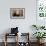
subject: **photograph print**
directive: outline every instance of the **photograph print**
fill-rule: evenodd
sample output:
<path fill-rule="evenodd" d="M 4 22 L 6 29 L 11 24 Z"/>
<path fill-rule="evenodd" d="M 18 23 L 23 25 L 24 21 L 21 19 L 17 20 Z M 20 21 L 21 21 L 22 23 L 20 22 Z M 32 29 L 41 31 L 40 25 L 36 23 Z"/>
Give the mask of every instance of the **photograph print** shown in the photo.
<path fill-rule="evenodd" d="M 10 18 L 13 19 L 24 19 L 25 17 L 25 8 L 10 8 Z"/>

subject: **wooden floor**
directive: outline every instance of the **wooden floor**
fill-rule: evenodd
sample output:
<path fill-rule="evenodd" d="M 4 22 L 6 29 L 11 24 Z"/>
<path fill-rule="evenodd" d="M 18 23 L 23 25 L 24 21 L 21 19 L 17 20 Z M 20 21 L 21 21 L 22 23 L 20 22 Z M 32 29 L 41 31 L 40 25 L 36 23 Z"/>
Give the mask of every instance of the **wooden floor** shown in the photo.
<path fill-rule="evenodd" d="M 14 43 L 10 42 L 10 44 L 9 42 L 7 46 L 16 46 L 15 43 L 14 41 Z M 37 46 L 37 43 L 32 42 L 31 44 L 30 42 L 30 46 Z M 3 41 L 2 44 L 0 41 L 0 46 L 4 46 L 4 45 Z M 42 46 L 46 46 L 46 43 L 42 44 L 44 45 L 40 45 Z M 21 44 L 21 46 L 22 46 L 22 45 Z M 24 44 L 24 46 L 25 46 L 25 45 Z"/>

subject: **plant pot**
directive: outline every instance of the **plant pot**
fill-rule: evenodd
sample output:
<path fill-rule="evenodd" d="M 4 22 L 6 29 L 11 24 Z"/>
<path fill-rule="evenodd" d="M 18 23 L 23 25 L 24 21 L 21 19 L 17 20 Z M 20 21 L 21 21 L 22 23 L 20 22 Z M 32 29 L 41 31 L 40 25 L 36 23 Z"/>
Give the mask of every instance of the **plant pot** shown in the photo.
<path fill-rule="evenodd" d="M 36 41 L 40 44 L 43 43 L 45 39 L 39 39 Z"/>
<path fill-rule="evenodd" d="M 40 39 L 37 39 L 37 43 L 40 43 Z"/>
<path fill-rule="evenodd" d="M 44 40 L 46 39 L 40 39 L 40 43 L 44 43 Z"/>

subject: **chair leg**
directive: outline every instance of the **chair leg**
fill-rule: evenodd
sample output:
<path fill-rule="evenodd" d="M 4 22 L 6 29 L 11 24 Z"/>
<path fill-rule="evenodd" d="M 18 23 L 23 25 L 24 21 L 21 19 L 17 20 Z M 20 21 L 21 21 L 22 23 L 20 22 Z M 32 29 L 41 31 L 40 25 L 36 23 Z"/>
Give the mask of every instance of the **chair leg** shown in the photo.
<path fill-rule="evenodd" d="M 5 46 L 7 46 L 7 42 L 5 40 Z"/>

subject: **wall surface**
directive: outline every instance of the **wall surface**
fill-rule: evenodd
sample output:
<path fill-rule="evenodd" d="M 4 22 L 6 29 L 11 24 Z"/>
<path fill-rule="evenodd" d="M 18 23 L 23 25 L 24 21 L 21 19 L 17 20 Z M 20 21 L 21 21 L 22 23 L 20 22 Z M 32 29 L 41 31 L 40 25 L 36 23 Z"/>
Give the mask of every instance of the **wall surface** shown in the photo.
<path fill-rule="evenodd" d="M 30 36 L 32 36 L 32 32 L 35 32 L 33 31 L 32 31 L 31 26 L 32 24 L 36 24 L 36 0 L 0 0 L 0 34 L 2 34 L 6 32 L 10 32 L 9 28 L 13 27 L 17 27 L 15 26 L 19 27 L 19 32 L 26 32 L 24 33 L 29 32 L 30 34 Z M 10 8 L 25 8 L 25 19 L 10 19 Z"/>

